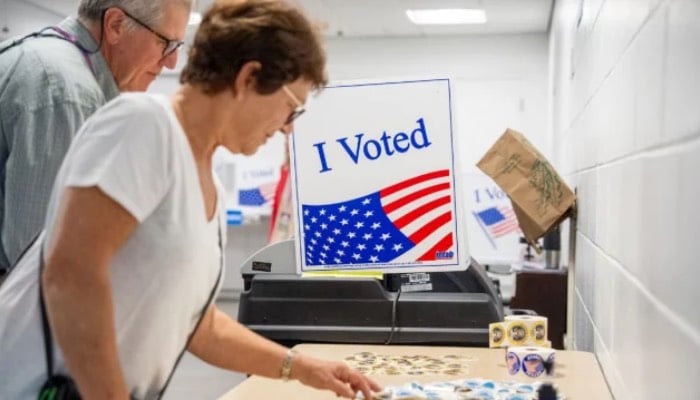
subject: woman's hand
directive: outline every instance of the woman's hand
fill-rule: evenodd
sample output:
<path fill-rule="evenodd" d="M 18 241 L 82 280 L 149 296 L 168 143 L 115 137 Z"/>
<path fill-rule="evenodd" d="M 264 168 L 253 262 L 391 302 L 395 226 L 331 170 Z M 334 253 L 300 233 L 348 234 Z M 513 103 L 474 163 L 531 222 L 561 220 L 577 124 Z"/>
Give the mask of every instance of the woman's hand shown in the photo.
<path fill-rule="evenodd" d="M 357 371 L 340 362 L 336 362 L 324 361 L 300 354 L 297 354 L 294 358 L 292 364 L 290 378 L 299 380 L 303 384 L 316 388 L 330 390 L 334 392 L 339 396 L 353 399 L 358 391 L 362 392 L 365 399 L 372 399 L 372 391 L 377 392 L 381 391 L 381 387 L 376 383 Z"/>

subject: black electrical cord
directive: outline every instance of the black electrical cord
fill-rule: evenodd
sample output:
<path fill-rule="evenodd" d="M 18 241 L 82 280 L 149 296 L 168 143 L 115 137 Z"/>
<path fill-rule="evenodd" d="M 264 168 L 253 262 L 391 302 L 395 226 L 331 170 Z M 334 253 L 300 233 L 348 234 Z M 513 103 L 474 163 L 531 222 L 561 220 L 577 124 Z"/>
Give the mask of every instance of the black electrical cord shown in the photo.
<path fill-rule="evenodd" d="M 397 314 L 398 309 L 397 308 L 398 301 L 402 292 L 402 286 L 399 286 L 398 292 L 392 304 L 392 313 L 391 330 L 389 335 L 387 339 L 384 344 L 387 345 L 391 344 L 391 341 L 395 332 L 398 317 Z"/>

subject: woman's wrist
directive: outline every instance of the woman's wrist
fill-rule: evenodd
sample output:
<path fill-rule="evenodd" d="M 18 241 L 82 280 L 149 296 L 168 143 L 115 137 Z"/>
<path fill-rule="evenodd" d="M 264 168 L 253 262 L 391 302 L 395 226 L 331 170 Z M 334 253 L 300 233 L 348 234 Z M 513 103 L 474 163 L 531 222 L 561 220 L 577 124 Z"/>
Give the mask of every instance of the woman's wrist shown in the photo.
<path fill-rule="evenodd" d="M 312 376 L 318 367 L 318 364 L 316 359 L 302 353 L 295 353 L 292 362 L 289 379 L 292 380 L 296 380 L 304 384 L 308 384 Z"/>
<path fill-rule="evenodd" d="M 292 371 L 294 364 L 295 360 L 297 357 L 297 351 L 292 349 L 288 349 L 286 354 L 282 361 L 281 370 L 280 376 L 283 381 L 287 381 L 292 378 Z"/>

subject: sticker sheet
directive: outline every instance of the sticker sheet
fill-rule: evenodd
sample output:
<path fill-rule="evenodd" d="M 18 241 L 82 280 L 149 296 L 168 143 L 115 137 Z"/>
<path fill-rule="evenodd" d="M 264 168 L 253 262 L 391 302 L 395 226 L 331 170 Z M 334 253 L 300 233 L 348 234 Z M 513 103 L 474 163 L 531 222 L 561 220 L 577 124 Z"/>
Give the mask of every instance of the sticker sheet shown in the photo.
<path fill-rule="evenodd" d="M 469 375 L 470 365 L 477 361 L 477 358 L 452 355 L 439 356 L 433 357 L 422 355 L 403 355 L 399 356 L 383 355 L 370 352 L 361 352 L 345 358 L 345 362 L 350 366 L 367 375 L 455 375 Z"/>
<path fill-rule="evenodd" d="M 398 387 L 386 387 L 382 392 L 375 394 L 372 400 L 538 400 L 537 391 L 542 382 L 527 383 L 511 382 L 501 382 L 476 378 L 471 379 L 459 380 L 426 384 L 419 384 L 414 382 Z M 563 400 L 566 398 L 559 393 L 557 400 Z M 360 393 L 359 398 L 364 399 Z"/>

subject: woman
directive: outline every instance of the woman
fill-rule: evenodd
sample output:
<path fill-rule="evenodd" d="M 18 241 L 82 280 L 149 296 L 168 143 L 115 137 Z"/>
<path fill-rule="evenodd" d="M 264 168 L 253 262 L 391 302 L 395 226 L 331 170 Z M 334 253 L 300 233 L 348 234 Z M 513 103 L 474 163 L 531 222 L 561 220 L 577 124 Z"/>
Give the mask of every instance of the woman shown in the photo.
<path fill-rule="evenodd" d="M 0 291 L 0 398 L 35 398 L 47 375 L 39 294 L 41 290 L 50 326 L 55 342 L 52 372 L 72 377 L 83 399 L 129 398 L 157 398 L 161 396 L 184 348 L 206 361 L 219 367 L 268 377 L 298 379 L 302 383 L 352 398 L 358 390 L 368 399 L 378 385 L 343 364 L 323 361 L 292 352 L 259 336 L 229 318 L 210 303 L 221 280 L 223 237 L 223 191 L 212 174 L 212 155 L 219 145 L 235 153 L 252 154 L 279 129 L 288 135 L 310 91 L 325 85 L 325 57 L 316 34 L 302 14 L 281 2 L 260 0 L 245 1 L 218 1 L 203 18 L 181 78 L 182 87 L 172 98 L 143 94 L 125 94 L 112 101 L 90 118 L 76 137 L 59 172 L 48 211 L 45 231 L 22 259 Z"/>

